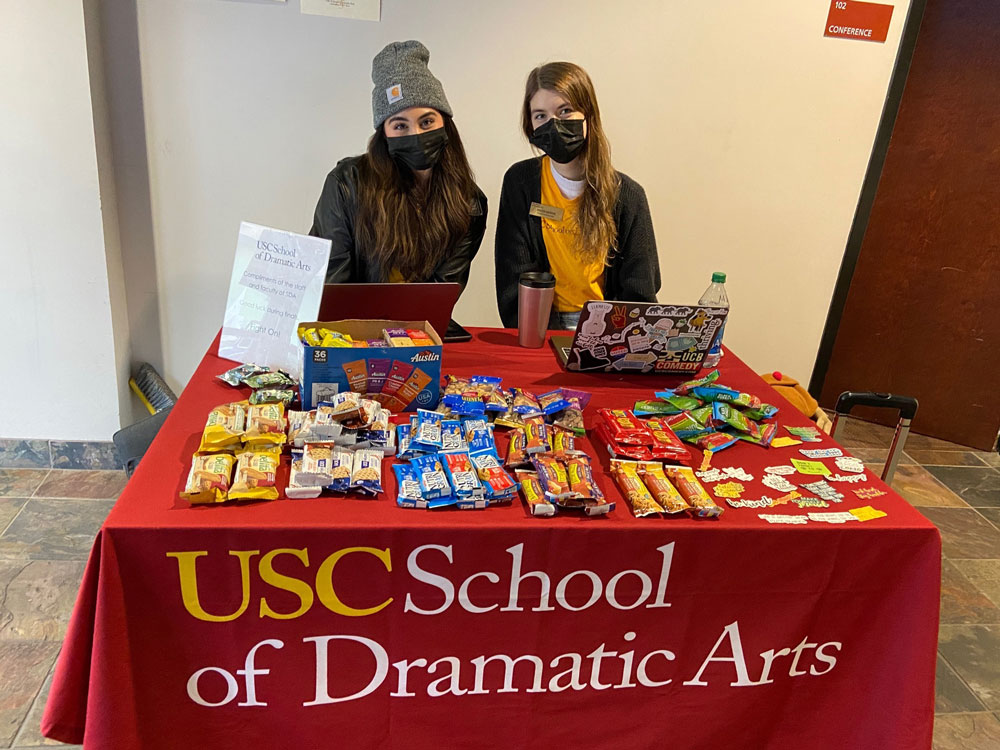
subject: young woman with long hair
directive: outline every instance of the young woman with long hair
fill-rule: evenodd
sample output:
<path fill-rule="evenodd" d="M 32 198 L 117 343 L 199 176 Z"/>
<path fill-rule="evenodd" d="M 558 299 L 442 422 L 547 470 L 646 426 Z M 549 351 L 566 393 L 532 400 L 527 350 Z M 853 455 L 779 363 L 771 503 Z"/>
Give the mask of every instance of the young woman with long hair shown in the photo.
<path fill-rule="evenodd" d="M 418 41 L 389 43 L 374 59 L 372 68 L 374 132 L 363 155 L 342 159 L 328 175 L 315 212 L 311 235 L 333 240 L 326 278 L 327 283 L 350 282 L 457 282 L 466 285 L 472 260 L 478 251 L 485 230 L 487 207 L 486 197 L 476 185 L 443 88 L 427 67 L 430 52 Z"/>
<path fill-rule="evenodd" d="M 613 168 L 592 80 L 582 68 L 570 62 L 551 62 L 536 68 L 527 77 L 520 122 L 525 136 L 544 155 L 513 164 L 505 174 L 499 208 L 495 252 L 496 289 L 499 312 L 505 326 L 517 327 L 518 282 L 521 272 L 548 271 L 557 279 L 549 328 L 575 328 L 584 302 L 593 299 L 654 302 L 660 285 L 659 267 L 649 207 L 642 186 Z"/>

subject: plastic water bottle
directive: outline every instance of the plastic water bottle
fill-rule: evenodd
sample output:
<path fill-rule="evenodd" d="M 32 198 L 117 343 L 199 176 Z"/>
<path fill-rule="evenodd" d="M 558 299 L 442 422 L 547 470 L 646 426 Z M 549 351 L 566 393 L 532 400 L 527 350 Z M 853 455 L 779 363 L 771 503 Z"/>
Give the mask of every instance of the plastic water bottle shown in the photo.
<path fill-rule="evenodd" d="M 712 277 L 712 282 L 698 301 L 698 305 L 729 309 L 730 305 L 724 284 L 726 280 L 726 274 L 722 272 L 713 272 Z M 719 330 L 715 339 L 702 364 L 706 368 L 713 368 L 717 367 L 723 355 L 722 342 L 725 326 L 725 322 Z"/>

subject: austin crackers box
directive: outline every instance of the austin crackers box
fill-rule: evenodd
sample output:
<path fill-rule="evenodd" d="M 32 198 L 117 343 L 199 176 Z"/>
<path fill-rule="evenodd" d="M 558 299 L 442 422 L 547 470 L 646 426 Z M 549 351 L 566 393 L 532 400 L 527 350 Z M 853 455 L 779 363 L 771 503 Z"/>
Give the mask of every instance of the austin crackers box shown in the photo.
<path fill-rule="evenodd" d="M 350 336 L 357 344 L 352 347 L 331 347 L 303 345 L 303 363 L 300 393 L 303 409 L 309 410 L 338 392 L 352 390 L 374 399 L 393 412 L 414 411 L 418 408 L 432 409 L 437 406 L 440 395 L 442 344 L 440 337 L 428 321 L 360 320 L 342 320 L 329 322 L 299 322 L 299 328 L 324 328 Z M 413 342 L 404 334 L 406 330 L 423 332 L 429 341 Z M 392 339 L 399 345 L 390 345 Z"/>

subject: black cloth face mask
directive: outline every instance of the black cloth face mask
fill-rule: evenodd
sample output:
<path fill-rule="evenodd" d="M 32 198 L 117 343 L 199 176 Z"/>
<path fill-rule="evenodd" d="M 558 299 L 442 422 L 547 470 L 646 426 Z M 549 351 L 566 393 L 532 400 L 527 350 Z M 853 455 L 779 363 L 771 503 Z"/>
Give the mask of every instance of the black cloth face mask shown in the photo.
<path fill-rule="evenodd" d="M 448 142 L 448 136 L 444 127 L 424 132 L 418 134 L 387 138 L 388 152 L 396 161 L 414 171 L 429 169 L 438 162 Z"/>
<path fill-rule="evenodd" d="M 530 143 L 543 151 L 554 161 L 561 164 L 565 164 L 571 162 L 583 148 L 586 142 L 584 131 L 585 120 L 577 119 L 562 119 L 552 118 L 533 131 L 529 139 Z"/>

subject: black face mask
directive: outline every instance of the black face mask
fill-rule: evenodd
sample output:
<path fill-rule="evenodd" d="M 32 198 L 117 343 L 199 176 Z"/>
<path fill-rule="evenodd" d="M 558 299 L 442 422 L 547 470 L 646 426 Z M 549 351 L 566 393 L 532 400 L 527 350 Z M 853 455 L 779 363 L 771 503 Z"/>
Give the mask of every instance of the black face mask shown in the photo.
<path fill-rule="evenodd" d="M 565 120 L 553 118 L 534 130 L 529 139 L 530 143 L 543 151 L 554 161 L 561 164 L 565 164 L 571 162 L 583 148 L 586 142 L 584 134 L 584 120 Z"/>
<path fill-rule="evenodd" d="M 448 142 L 448 136 L 444 127 L 413 135 L 394 137 L 387 138 L 388 152 L 396 161 L 414 171 L 428 169 L 434 166 L 439 160 Z"/>

